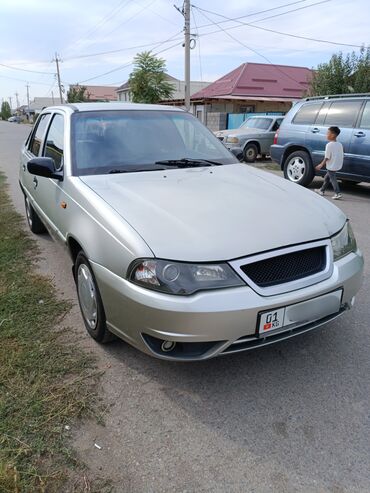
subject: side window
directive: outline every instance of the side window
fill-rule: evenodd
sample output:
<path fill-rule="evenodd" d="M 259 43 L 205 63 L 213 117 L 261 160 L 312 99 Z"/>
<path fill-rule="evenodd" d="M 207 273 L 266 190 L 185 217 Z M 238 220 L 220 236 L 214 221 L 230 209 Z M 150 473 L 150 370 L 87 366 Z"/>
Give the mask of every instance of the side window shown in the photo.
<path fill-rule="evenodd" d="M 271 130 L 272 131 L 277 131 L 279 128 L 283 120 L 284 119 L 280 119 L 276 120 Z"/>
<path fill-rule="evenodd" d="M 357 119 L 358 114 L 362 104 L 361 99 L 356 101 L 341 101 L 333 102 L 329 109 L 328 113 L 325 120 L 325 125 L 330 126 L 346 127 L 349 128 L 353 127 Z"/>
<path fill-rule="evenodd" d="M 37 121 L 35 130 L 31 139 L 29 147 L 30 152 L 35 156 L 38 156 L 41 146 L 44 133 L 50 119 L 50 114 L 42 114 Z"/>
<path fill-rule="evenodd" d="M 360 128 L 369 129 L 370 129 L 370 101 L 367 101 L 366 106 L 365 104 L 364 110 L 362 115 L 360 124 Z"/>
<path fill-rule="evenodd" d="M 293 123 L 298 124 L 303 124 L 310 125 L 314 123 L 317 115 L 322 105 L 322 101 L 318 103 L 314 103 L 304 104 L 298 111 L 293 119 Z"/>
<path fill-rule="evenodd" d="M 60 169 L 63 165 L 64 143 L 64 117 L 59 114 L 55 114 L 52 120 L 45 140 L 45 144 L 43 156 L 53 158 L 55 163 L 56 169 Z"/>
<path fill-rule="evenodd" d="M 322 106 L 315 122 L 316 125 L 323 125 L 325 121 L 330 105 L 330 103 L 329 102 L 325 102 Z"/>

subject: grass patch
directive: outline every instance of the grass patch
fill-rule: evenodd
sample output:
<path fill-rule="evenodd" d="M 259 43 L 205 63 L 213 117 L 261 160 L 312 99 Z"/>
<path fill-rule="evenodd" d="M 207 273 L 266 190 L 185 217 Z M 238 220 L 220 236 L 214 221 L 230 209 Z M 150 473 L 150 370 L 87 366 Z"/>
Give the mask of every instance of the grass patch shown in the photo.
<path fill-rule="evenodd" d="M 70 308 L 69 303 L 58 300 L 50 280 L 35 274 L 32 261 L 38 253 L 36 242 L 25 233 L 21 217 L 14 209 L 7 194 L 4 178 L 0 175 L 0 379 L 0 493 L 47 492 L 67 491 L 63 485 L 76 473 L 76 466 L 80 466 L 73 451 L 68 443 L 68 432 L 65 427 L 78 418 L 89 415 L 96 401 L 95 389 L 99 376 L 91 356 L 73 344 L 74 339 L 67 329 L 56 328 L 62 317 Z M 93 487 L 86 490 L 86 484 L 72 491 L 93 491 Z"/>

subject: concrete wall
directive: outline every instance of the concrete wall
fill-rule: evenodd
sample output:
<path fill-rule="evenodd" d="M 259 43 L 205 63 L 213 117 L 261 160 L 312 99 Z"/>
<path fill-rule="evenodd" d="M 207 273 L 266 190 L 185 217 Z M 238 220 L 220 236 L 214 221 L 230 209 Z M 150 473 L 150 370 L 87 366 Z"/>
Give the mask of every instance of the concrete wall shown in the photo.
<path fill-rule="evenodd" d="M 227 128 L 227 113 L 225 112 L 212 112 L 208 113 L 207 111 L 206 118 L 206 122 L 205 122 L 208 128 L 212 131 L 214 131 L 223 130 Z"/>

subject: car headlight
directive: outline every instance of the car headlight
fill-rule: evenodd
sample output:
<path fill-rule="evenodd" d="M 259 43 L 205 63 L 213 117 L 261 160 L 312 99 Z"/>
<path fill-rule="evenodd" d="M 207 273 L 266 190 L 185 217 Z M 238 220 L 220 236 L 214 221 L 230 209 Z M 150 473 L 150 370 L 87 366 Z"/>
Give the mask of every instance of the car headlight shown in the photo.
<path fill-rule="evenodd" d="M 233 143 L 237 144 L 239 143 L 239 139 L 236 137 L 228 137 L 227 140 L 228 143 Z"/>
<path fill-rule="evenodd" d="M 216 289 L 241 286 L 245 285 L 244 281 L 237 275 L 229 265 L 225 264 L 194 264 L 168 261 L 157 259 L 143 259 L 134 262 L 129 271 L 128 276 L 130 281 L 136 284 L 149 289 L 160 291 L 165 293 L 181 295 L 189 295 L 202 290 Z"/>
<path fill-rule="evenodd" d="M 332 244 L 334 261 L 338 260 L 348 254 L 357 250 L 357 246 L 354 234 L 349 222 L 347 221 L 343 228 L 338 234 L 331 238 L 331 242 Z"/>

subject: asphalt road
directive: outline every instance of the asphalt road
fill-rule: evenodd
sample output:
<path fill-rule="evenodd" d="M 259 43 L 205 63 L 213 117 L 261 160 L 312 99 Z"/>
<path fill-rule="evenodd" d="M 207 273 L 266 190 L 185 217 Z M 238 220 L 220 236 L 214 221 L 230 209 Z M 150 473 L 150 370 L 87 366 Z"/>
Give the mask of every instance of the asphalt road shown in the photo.
<path fill-rule="evenodd" d="M 100 346 L 87 337 L 78 309 L 74 307 L 65 322 L 73 328 L 77 343 L 92 350 L 98 356 L 99 366 L 104 369 L 102 398 L 106 404 L 105 427 L 92 420 L 73 432 L 73 440 L 80 456 L 90 467 L 90 477 L 97 475 L 111 480 L 116 492 L 332 492 L 370 492 L 370 269 L 366 263 L 364 284 L 353 310 L 321 330 L 264 349 L 193 364 L 175 364 L 150 358 L 122 342 Z M 17 184 L 19 148 L 30 128 L 26 126 L 0 122 L 0 168 L 8 175 L 11 194 L 17 209 L 23 212 L 23 200 Z M 344 198 L 338 204 L 350 217 L 360 246 L 366 258 L 370 258 L 370 185 L 343 188 Z M 69 258 L 63 250 L 45 235 L 38 238 L 42 253 L 39 268 L 53 278 L 60 295 L 76 301 Z"/>

